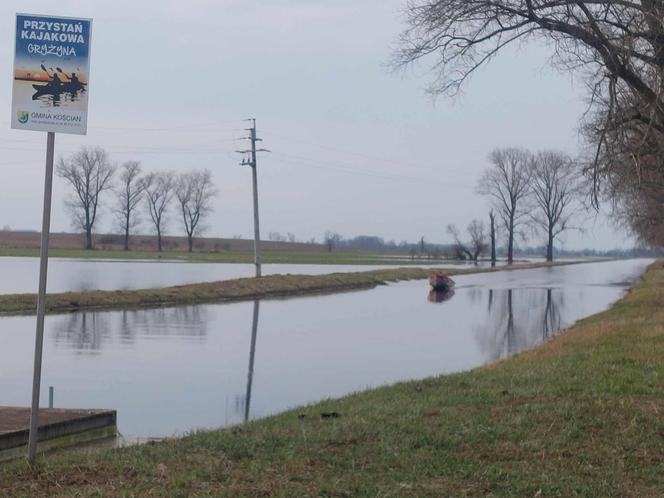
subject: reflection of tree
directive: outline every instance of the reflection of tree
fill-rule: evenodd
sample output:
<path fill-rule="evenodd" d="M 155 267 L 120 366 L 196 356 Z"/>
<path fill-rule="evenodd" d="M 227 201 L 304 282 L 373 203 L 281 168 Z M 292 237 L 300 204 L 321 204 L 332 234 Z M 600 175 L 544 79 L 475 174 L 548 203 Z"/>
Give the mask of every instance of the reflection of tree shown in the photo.
<path fill-rule="evenodd" d="M 55 339 L 56 344 L 64 344 L 77 351 L 84 352 L 100 352 L 104 346 L 116 333 L 122 343 L 132 344 L 141 336 L 173 335 L 201 340 L 207 336 L 207 322 L 203 306 L 185 306 L 174 308 L 163 308 L 151 310 L 124 310 L 117 312 L 89 312 L 83 311 L 69 314 L 60 318 L 54 323 Z"/>
<path fill-rule="evenodd" d="M 558 303 L 555 302 L 552 296 L 553 290 L 550 288 L 546 290 L 546 305 L 542 317 L 542 324 L 541 328 L 542 334 L 542 340 L 545 340 L 550 337 L 553 333 L 562 329 L 562 322 L 560 310 L 563 304 L 563 297 L 562 293 L 558 293 Z"/>
<path fill-rule="evenodd" d="M 562 293 L 549 289 L 511 289 L 507 290 L 488 290 L 486 314 L 481 322 L 473 327 L 474 333 L 487 359 L 493 361 L 504 358 L 529 348 L 546 339 L 554 332 L 562 328 L 564 311 Z"/>
<path fill-rule="evenodd" d="M 136 331 L 132 324 L 130 313 L 134 313 L 124 309 L 121 313 L 121 321 L 119 331 L 120 338 L 123 343 L 131 344 L 135 343 L 136 337 Z"/>
<path fill-rule="evenodd" d="M 78 352 L 85 353 L 99 353 L 103 347 L 103 343 L 112 336 L 109 330 L 108 313 L 96 312 L 76 312 L 65 316 L 54 324 L 55 336 L 55 340 L 56 344 L 65 344 Z"/>
<path fill-rule="evenodd" d="M 194 305 L 192 306 L 183 306 L 171 308 L 161 308 L 150 310 L 139 310 L 127 312 L 131 318 L 129 319 L 130 326 L 142 336 L 158 336 L 169 335 L 182 336 L 190 338 L 204 338 L 207 334 L 207 320 L 204 307 Z"/>
<path fill-rule="evenodd" d="M 484 289 L 483 288 L 474 286 L 467 289 L 467 292 L 471 301 L 475 303 L 479 302 L 482 298 L 483 297 Z"/>
<path fill-rule="evenodd" d="M 240 413 L 242 413 L 244 421 L 247 422 L 250 417 L 250 411 L 253 382 L 254 366 L 256 345 L 260 304 L 260 300 L 255 300 L 253 306 L 252 329 L 249 356 L 249 360 L 247 380 L 246 391 L 243 399 L 240 395 L 236 399 L 236 410 Z"/>

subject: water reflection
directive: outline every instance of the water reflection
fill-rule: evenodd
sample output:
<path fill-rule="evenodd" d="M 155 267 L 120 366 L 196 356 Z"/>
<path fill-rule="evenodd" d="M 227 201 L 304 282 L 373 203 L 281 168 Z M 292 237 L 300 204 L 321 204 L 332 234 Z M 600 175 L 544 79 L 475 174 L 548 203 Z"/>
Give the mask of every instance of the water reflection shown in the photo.
<path fill-rule="evenodd" d="M 75 91 L 49 91 L 45 90 L 37 90 L 31 97 L 33 101 L 39 101 L 42 105 L 42 107 L 60 107 L 64 104 L 65 105 L 72 104 L 81 101 L 82 95 L 85 91 L 80 89 Z"/>
<path fill-rule="evenodd" d="M 521 289 L 491 289 L 486 292 L 486 316 L 480 323 L 476 323 L 473 327 L 474 334 L 488 361 L 494 361 L 502 359 L 529 348 L 551 337 L 553 333 L 560 330 L 565 326 L 562 319 L 565 314 L 563 294 L 560 290 L 551 288 L 543 289 L 519 288 Z M 468 293 L 474 301 L 482 299 L 482 293 Z"/>
<path fill-rule="evenodd" d="M 453 297 L 455 293 L 453 289 L 449 289 L 445 290 L 430 290 L 428 297 L 428 301 L 432 303 L 441 303 L 449 300 Z"/>
<path fill-rule="evenodd" d="M 245 396 L 236 403 L 236 410 L 238 414 L 242 414 L 244 422 L 248 421 L 250 417 L 250 412 L 255 360 L 257 333 L 260 304 L 260 300 L 255 300 L 253 303 L 253 311 L 251 335 L 249 354 L 249 361 Z"/>
<path fill-rule="evenodd" d="M 99 354 L 106 347 L 113 348 L 115 339 L 113 332 L 117 330 L 117 338 L 120 344 L 130 346 L 135 344 L 139 335 L 144 338 L 148 337 L 177 336 L 192 341 L 204 342 L 207 335 L 207 327 L 208 323 L 205 308 L 198 306 L 185 306 L 174 308 L 162 308 L 151 310 L 125 310 L 113 313 L 98 311 L 83 311 L 55 317 L 52 327 L 55 345 L 79 354 Z"/>
<path fill-rule="evenodd" d="M 56 345 L 61 345 L 77 354 L 98 354 L 103 348 L 105 342 L 111 340 L 112 336 L 108 318 L 106 314 L 95 312 L 80 312 L 78 313 L 72 313 L 63 317 L 53 325 L 54 334 L 54 338 Z"/>

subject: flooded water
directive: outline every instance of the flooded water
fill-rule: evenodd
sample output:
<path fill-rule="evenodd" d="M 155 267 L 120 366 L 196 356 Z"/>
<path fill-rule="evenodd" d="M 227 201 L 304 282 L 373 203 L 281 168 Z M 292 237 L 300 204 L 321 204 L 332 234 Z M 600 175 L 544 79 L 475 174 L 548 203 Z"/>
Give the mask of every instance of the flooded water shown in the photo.
<path fill-rule="evenodd" d="M 51 293 L 59 292 L 97 290 L 119 290 L 163 287 L 193 283 L 224 280 L 254 276 L 254 264 L 202 263 L 167 261 L 123 260 L 84 260 L 61 258 L 51 258 L 49 262 L 49 271 L 47 285 L 47 291 Z M 0 262 L 0 294 L 17 293 L 37 293 L 39 258 L 17 257 L 1 257 Z M 262 274 L 324 274 L 336 272 L 349 272 L 373 270 L 383 268 L 394 268 L 394 265 L 371 266 L 361 265 L 312 265 L 264 264 Z M 458 265 L 435 265 L 424 262 L 423 267 L 458 267 Z"/>
<path fill-rule="evenodd" d="M 76 313 L 46 317 L 42 402 L 47 400 L 48 386 L 55 386 L 55 407 L 112 408 L 118 410 L 119 429 L 126 437 L 159 437 L 181 434 L 196 428 L 217 427 L 282 411 L 289 408 L 393 382 L 470 369 L 532 347 L 581 318 L 608 308 L 647 266 L 648 260 L 636 260 L 459 276 L 452 296 L 431 296 L 424 281 L 405 282 L 364 291 L 324 296 L 217 305 L 205 305 L 152 310 Z M 0 405 L 29 405 L 35 317 L 0 317 Z"/>

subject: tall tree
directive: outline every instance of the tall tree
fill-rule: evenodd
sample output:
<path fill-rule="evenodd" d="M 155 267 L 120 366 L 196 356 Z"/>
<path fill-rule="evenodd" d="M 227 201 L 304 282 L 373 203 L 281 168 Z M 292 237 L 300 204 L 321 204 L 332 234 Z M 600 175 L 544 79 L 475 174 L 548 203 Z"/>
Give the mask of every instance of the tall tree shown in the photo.
<path fill-rule="evenodd" d="M 140 163 L 135 161 L 128 161 L 123 163 L 120 169 L 120 180 L 118 185 L 115 190 L 118 202 L 118 204 L 115 212 L 119 225 L 124 237 L 124 243 L 123 247 L 125 251 L 129 250 L 130 231 L 138 225 L 139 221 L 136 210 L 142 198 L 144 185 L 140 176 L 141 172 Z"/>
<path fill-rule="evenodd" d="M 102 193 L 112 187 L 112 180 L 116 167 L 110 163 L 107 153 L 101 148 L 89 148 L 85 147 L 67 159 L 61 158 L 56 168 L 57 175 L 67 181 L 74 191 L 73 195 L 66 203 L 72 215 L 72 223 L 77 228 L 83 230 L 85 237 L 85 250 L 93 249 L 93 231 L 98 215 Z"/>
<path fill-rule="evenodd" d="M 147 174 L 143 179 L 142 186 L 148 211 L 157 236 L 157 248 L 158 252 L 162 252 L 163 248 L 162 243 L 162 237 L 166 222 L 166 213 L 173 196 L 175 184 L 175 176 L 173 172 L 168 171 L 166 172 L 155 172 Z"/>
<path fill-rule="evenodd" d="M 588 89 L 589 110 L 583 131 L 592 149 L 586 169 L 593 188 L 593 198 L 596 205 L 603 196 L 613 203 L 618 219 L 626 221 L 640 238 L 647 243 L 664 245 L 664 145 L 664 2 L 656 0 L 631 1 L 519 0 L 413 0 L 406 6 L 406 26 L 395 54 L 395 65 L 402 66 L 428 59 L 433 70 L 432 93 L 451 95 L 457 93 L 471 75 L 510 45 L 527 41 L 548 43 L 552 50 L 551 60 L 557 67 L 581 77 Z"/>
<path fill-rule="evenodd" d="M 201 222 L 212 210 L 212 201 L 217 192 L 214 186 L 211 173 L 208 169 L 201 171 L 193 171 L 181 174 L 178 178 L 175 188 L 175 193 L 181 212 L 183 223 L 188 241 L 188 251 L 192 252 L 194 235 L 201 232 L 204 228 Z"/>
<path fill-rule="evenodd" d="M 553 247 L 555 239 L 565 231 L 573 228 L 570 222 L 576 214 L 581 192 L 578 171 L 571 157 L 562 152 L 550 151 L 539 152 L 532 164 L 532 198 L 533 207 L 529 215 L 536 229 L 543 232 L 547 238 L 547 248 L 546 257 L 547 261 L 553 261 Z"/>
<path fill-rule="evenodd" d="M 516 148 L 495 149 L 489 156 L 491 164 L 483 173 L 477 185 L 477 192 L 488 197 L 500 217 L 507 232 L 508 242 L 508 264 L 513 264 L 514 239 L 516 231 L 525 220 L 527 213 L 525 209 L 524 200 L 530 191 L 530 178 L 532 171 L 533 154 L 525 150 Z"/>

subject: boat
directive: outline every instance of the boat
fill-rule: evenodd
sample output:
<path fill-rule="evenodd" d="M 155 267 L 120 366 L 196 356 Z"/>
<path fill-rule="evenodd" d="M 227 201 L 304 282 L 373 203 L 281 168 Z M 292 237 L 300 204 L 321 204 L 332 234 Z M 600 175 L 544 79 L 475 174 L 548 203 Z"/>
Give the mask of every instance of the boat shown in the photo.
<path fill-rule="evenodd" d="M 43 85 L 35 84 L 32 85 L 34 89 L 38 94 L 45 95 L 49 94 L 52 95 L 58 95 L 62 93 L 74 93 L 81 90 L 85 90 L 85 84 L 78 82 L 63 83 L 59 85 L 47 84 Z"/>
<path fill-rule="evenodd" d="M 429 283 L 433 290 L 440 291 L 444 291 L 452 289 L 456 283 L 446 274 L 440 273 L 434 273 L 429 276 Z"/>

